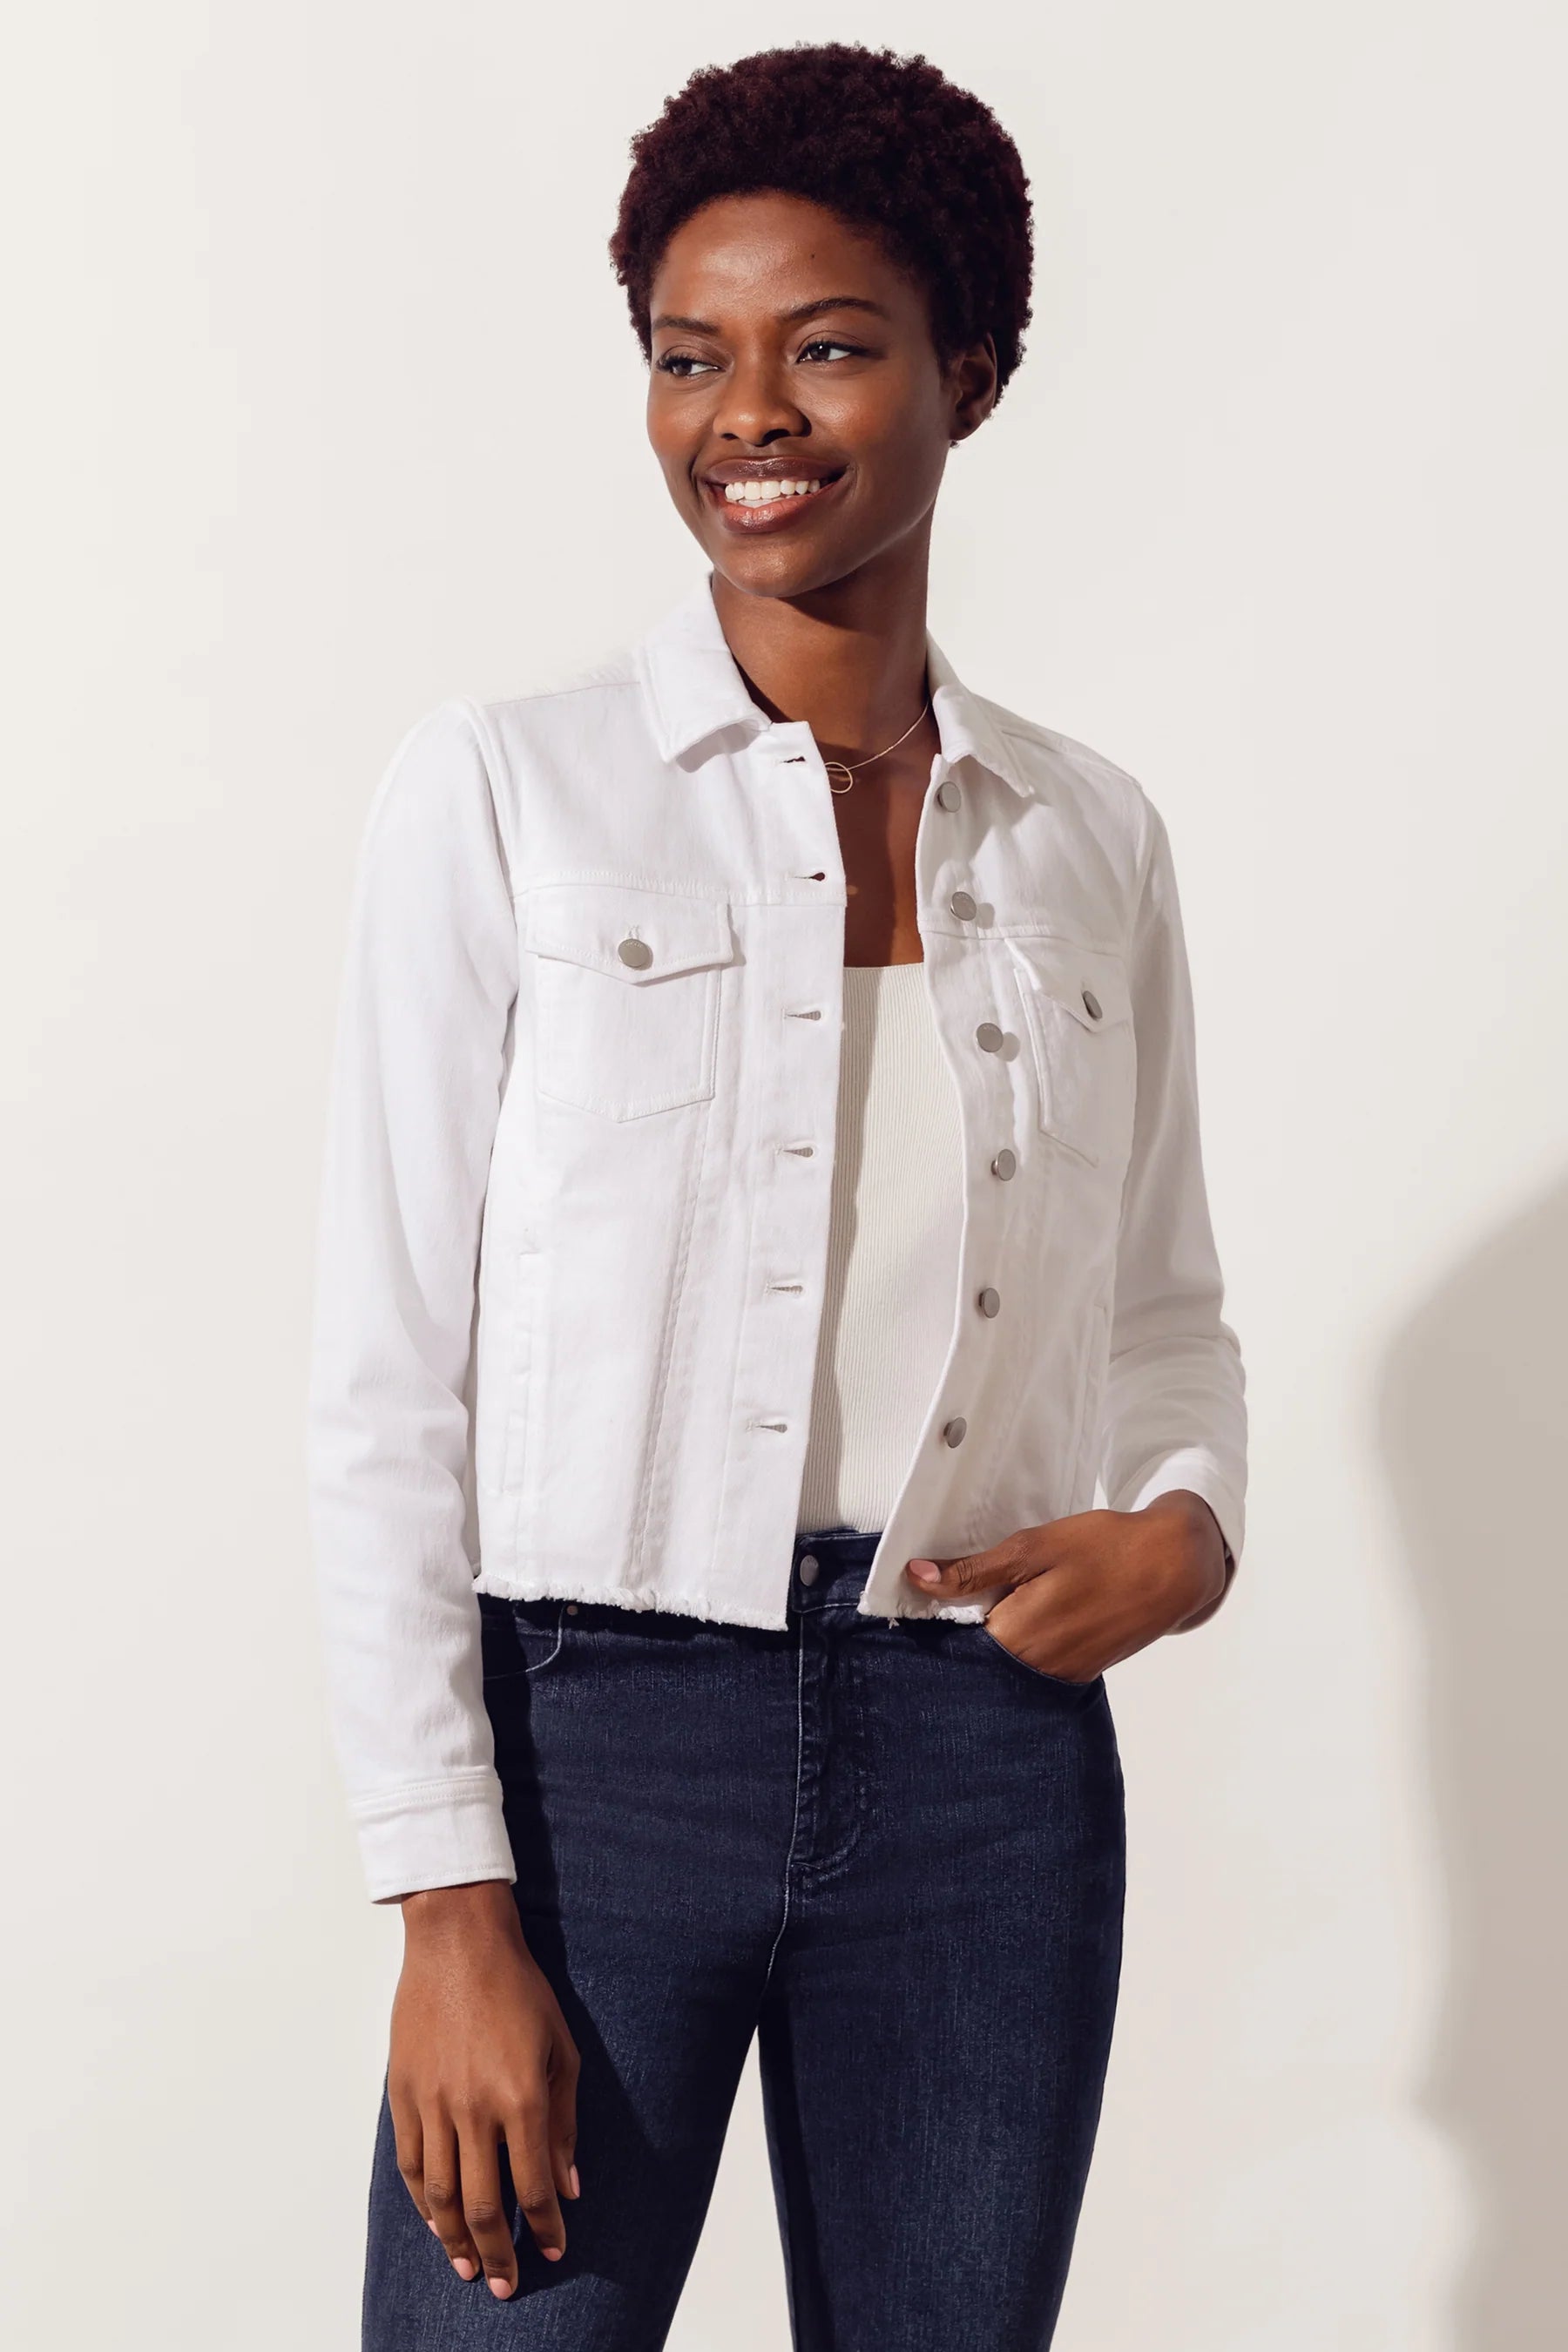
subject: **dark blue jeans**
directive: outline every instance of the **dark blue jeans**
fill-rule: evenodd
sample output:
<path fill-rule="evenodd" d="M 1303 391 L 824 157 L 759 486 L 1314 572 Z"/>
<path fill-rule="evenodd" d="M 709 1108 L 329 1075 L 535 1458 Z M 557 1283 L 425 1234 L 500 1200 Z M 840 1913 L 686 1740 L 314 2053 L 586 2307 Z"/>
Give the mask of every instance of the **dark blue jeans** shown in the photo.
<path fill-rule="evenodd" d="M 442 2352 L 502 2345 L 556 2352 L 653 2352 L 663 2344 L 705 2215 L 740 2072 L 756 2033 L 795 2342 L 800 2352 L 1032 2352 L 1051 2343 L 1098 2121 L 1120 1972 L 1124 1872 L 1123 1782 L 1106 1690 L 1036 1673 L 977 1624 L 859 1616 L 855 1607 L 876 1538 L 831 1533 L 797 1541 L 786 1630 L 751 1629 L 605 1604 L 481 1600 L 486 1680 L 527 1943 L 553 1984 L 579 2050 L 579 2200 L 567 2204 L 565 2259 L 547 2264 L 512 2208 L 521 2281 L 507 2302 L 458 2277 L 400 2179 L 384 2095 L 374 2154 L 363 2308 L 365 2352 Z"/>

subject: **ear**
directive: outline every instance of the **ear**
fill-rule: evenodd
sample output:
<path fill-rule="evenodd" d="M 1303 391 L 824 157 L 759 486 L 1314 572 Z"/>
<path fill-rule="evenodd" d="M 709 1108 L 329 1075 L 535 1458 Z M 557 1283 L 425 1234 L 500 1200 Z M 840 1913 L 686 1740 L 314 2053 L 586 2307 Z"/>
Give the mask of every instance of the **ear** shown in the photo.
<path fill-rule="evenodd" d="M 952 404 L 950 421 L 950 446 L 954 446 L 970 436 L 986 420 L 997 399 L 999 368 L 994 339 L 988 332 L 983 340 L 953 361 L 950 373 Z"/>

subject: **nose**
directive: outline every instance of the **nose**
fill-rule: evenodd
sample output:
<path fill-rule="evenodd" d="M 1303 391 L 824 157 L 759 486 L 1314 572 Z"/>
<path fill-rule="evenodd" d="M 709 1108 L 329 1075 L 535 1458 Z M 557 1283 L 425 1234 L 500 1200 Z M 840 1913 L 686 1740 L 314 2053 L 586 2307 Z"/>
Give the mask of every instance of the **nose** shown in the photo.
<path fill-rule="evenodd" d="M 731 373 L 713 425 L 721 437 L 759 449 L 782 437 L 803 437 L 810 433 L 809 420 L 792 396 L 779 367 L 767 359 L 738 362 Z"/>

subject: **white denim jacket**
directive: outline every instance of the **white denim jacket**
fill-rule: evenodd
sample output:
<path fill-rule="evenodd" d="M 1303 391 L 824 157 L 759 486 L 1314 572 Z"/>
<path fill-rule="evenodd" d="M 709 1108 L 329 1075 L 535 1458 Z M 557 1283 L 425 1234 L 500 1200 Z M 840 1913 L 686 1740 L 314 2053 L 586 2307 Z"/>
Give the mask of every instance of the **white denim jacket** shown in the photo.
<path fill-rule="evenodd" d="M 358 872 L 329 1118 L 310 1402 L 310 1486 L 335 1734 L 373 1897 L 513 1873 L 481 1689 L 477 1593 L 616 1601 L 756 1626 L 784 1626 L 822 1300 L 834 1151 L 846 887 L 826 773 L 808 727 L 768 721 L 729 655 L 706 581 L 624 661 L 570 690 L 434 709 L 397 747 L 371 808 Z M 859 1605 L 868 1614 L 982 1616 L 982 1605 L 932 1601 L 902 1575 L 910 1557 L 959 1555 L 1104 1498 L 1125 1510 L 1181 1487 L 1207 1499 L 1235 1555 L 1242 1550 L 1246 1424 L 1239 1349 L 1226 1323 L 1201 1167 L 1189 981 L 1166 832 L 1136 782 L 1094 753 L 966 691 L 932 643 L 929 665 L 941 744 L 920 822 L 915 862 L 926 983 L 960 1105 L 965 1166 L 961 1257 L 946 1359 Z"/>

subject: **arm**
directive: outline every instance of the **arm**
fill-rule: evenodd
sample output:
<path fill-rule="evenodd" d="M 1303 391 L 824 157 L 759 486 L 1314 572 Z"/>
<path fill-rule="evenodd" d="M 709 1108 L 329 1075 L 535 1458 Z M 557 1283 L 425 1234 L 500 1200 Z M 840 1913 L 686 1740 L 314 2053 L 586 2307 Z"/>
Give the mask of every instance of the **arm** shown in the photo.
<path fill-rule="evenodd" d="M 498 2148 L 505 2142 L 516 2196 L 542 2252 L 558 2260 L 565 2240 L 558 2199 L 573 2195 L 577 2054 L 552 1990 L 528 1951 L 510 1890 L 515 1875 L 481 1682 L 479 1621 L 467 1534 L 468 1394 L 481 1221 L 517 983 L 515 933 L 503 836 L 476 714 L 445 703 L 405 737 L 382 780 L 362 845 L 339 1021 L 323 1179 L 309 1415 L 310 1503 L 333 1728 L 373 1900 L 402 1899 L 406 1948 L 393 2012 L 388 2087 L 402 2177 L 458 2273 L 504 2298 L 516 2289 L 519 2262 L 503 2206 Z"/>
<path fill-rule="evenodd" d="M 1243 1546 L 1247 1427 L 1243 1372 L 1236 1336 L 1222 1318 L 1223 1285 L 1212 1233 L 1201 1157 L 1191 987 L 1173 869 L 1165 827 L 1151 809 L 1143 881 L 1130 952 L 1130 975 L 1138 1055 L 1138 1087 L 1133 1143 L 1123 1195 L 1105 1402 L 1101 1483 L 1111 1508 L 1138 1511 L 1162 1495 L 1185 1490 L 1210 1507 L 1232 1563 Z"/>
<path fill-rule="evenodd" d="M 480 1223 L 516 973 L 515 933 L 501 839 L 480 740 L 465 705 L 447 703 L 411 730 L 393 757 L 373 804 L 362 845 L 340 1007 L 322 1185 L 309 1412 L 310 1496 L 333 1730 L 371 1896 L 380 1902 L 437 1885 L 513 1876 L 480 1682 L 479 1614 L 466 1539 L 467 1385 Z"/>
<path fill-rule="evenodd" d="M 1134 1133 L 1122 1199 L 1106 1389 L 1100 1478 L 1110 1507 L 1020 1531 L 980 1555 L 944 1563 L 910 1561 L 911 1580 L 942 1597 L 1001 1591 L 986 1621 L 994 1636 L 1041 1671 L 1084 1681 L 1166 1633 L 1204 1623 L 1222 1601 L 1242 1545 L 1246 1436 L 1243 1373 L 1236 1337 L 1221 1318 L 1222 1283 L 1211 1230 L 1200 1153 L 1191 987 L 1168 839 L 1159 815 L 1150 809 L 1129 960 L 1138 1068 Z"/>

